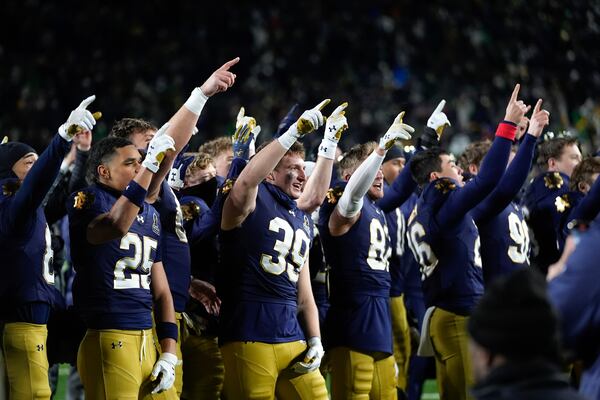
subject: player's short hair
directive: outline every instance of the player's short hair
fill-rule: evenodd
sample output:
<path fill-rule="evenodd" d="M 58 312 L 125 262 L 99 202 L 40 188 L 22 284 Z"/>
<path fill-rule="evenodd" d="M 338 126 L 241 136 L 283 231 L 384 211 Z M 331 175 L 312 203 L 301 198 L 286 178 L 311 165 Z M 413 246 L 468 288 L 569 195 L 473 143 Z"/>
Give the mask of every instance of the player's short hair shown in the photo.
<path fill-rule="evenodd" d="M 143 132 L 150 130 L 156 131 L 157 127 L 151 123 L 147 121 L 141 119 L 131 118 L 122 118 L 114 123 L 109 136 L 121 137 L 130 140 L 132 135 L 136 133 Z"/>
<path fill-rule="evenodd" d="M 473 164 L 479 167 L 483 159 L 491 147 L 491 141 L 487 140 L 483 140 L 474 142 L 468 145 L 464 151 L 458 159 L 457 162 L 461 169 L 468 171 L 469 165 Z"/>
<path fill-rule="evenodd" d="M 558 138 L 547 140 L 541 143 L 538 147 L 538 155 L 537 162 L 539 166 L 543 168 L 547 168 L 548 162 L 552 157 L 556 159 L 560 158 L 565 148 L 566 147 L 574 144 L 577 145 L 578 143 L 576 138 L 570 137 L 561 137 L 563 138 Z"/>
<path fill-rule="evenodd" d="M 214 161 L 211 155 L 207 153 L 197 153 L 194 158 L 188 166 L 187 171 L 191 172 L 195 170 L 199 170 L 206 169 L 210 164 L 214 164 Z"/>
<path fill-rule="evenodd" d="M 376 149 L 377 143 L 372 141 L 356 145 L 352 147 L 349 151 L 345 153 L 339 163 L 339 168 L 340 174 L 343 179 L 347 174 L 352 174 L 365 159 Z"/>
<path fill-rule="evenodd" d="M 423 186 L 429 183 L 431 172 L 441 172 L 442 168 L 442 161 L 440 157 L 442 155 L 448 155 L 449 153 L 439 147 L 434 147 L 415 154 L 411 159 L 410 164 L 410 170 L 411 174 L 418 185 Z"/>
<path fill-rule="evenodd" d="M 208 153 L 211 157 L 215 158 L 219 156 L 223 152 L 231 150 L 233 147 L 231 137 L 227 136 L 223 136 L 209 141 L 201 145 L 198 150 L 199 153 Z"/>
<path fill-rule="evenodd" d="M 574 169 L 569 182 L 571 192 L 572 191 L 579 191 L 579 183 L 585 183 L 591 186 L 595 182 L 592 180 L 592 176 L 597 173 L 600 173 L 600 158 L 596 157 L 587 157 L 580 162 Z"/>
<path fill-rule="evenodd" d="M 120 137 L 109 136 L 100 140 L 92 146 L 87 163 L 86 179 L 90 183 L 97 183 L 99 179 L 98 170 L 98 166 L 109 162 L 119 148 L 134 144 L 130 140 Z"/>
<path fill-rule="evenodd" d="M 300 142 L 295 142 L 287 151 L 274 169 L 278 169 L 284 157 L 289 156 L 297 156 L 303 159 L 304 161 L 305 157 L 305 150 L 304 145 Z M 266 146 L 262 146 L 258 149 L 262 149 Z"/>

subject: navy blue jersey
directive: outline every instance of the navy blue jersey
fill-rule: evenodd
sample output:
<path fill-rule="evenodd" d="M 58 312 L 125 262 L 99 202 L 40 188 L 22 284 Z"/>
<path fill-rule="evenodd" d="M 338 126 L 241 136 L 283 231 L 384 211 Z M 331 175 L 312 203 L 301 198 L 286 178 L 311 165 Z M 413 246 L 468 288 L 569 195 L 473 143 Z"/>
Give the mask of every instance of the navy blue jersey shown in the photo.
<path fill-rule="evenodd" d="M 421 266 L 426 305 L 439 307 L 451 312 L 467 316 L 483 292 L 483 279 L 481 259 L 479 252 L 480 240 L 477 228 L 469 213 L 459 221 L 451 225 L 439 225 L 436 216 L 440 208 L 451 194 L 460 191 L 452 179 L 442 178 L 427 184 L 408 222 L 408 241 L 414 256 Z"/>
<path fill-rule="evenodd" d="M 394 297 L 402 295 L 404 291 L 404 275 L 402 269 L 402 259 L 405 248 L 406 225 L 404 216 L 400 208 L 397 208 L 390 212 L 386 213 L 386 218 L 390 240 L 390 244 L 392 251 L 389 262 L 389 267 L 391 278 L 390 296 Z"/>
<path fill-rule="evenodd" d="M 150 205 L 144 202 L 143 206 L 126 235 L 119 239 L 115 239 L 98 245 L 88 243 L 86 234 L 89 223 L 99 215 L 109 212 L 119 196 L 119 192 L 97 183 L 71 195 L 67 205 L 70 223 L 69 230 L 71 242 L 71 256 L 76 273 L 73 285 L 73 298 L 75 306 L 89 328 L 96 329 L 112 329 L 135 330 L 148 329 L 152 327 L 152 296 L 150 288 L 152 264 L 161 260 L 160 241 L 161 224 L 158 212 Z"/>
<path fill-rule="evenodd" d="M 423 289 L 427 306 L 436 306 L 459 315 L 468 315 L 483 292 L 483 280 L 479 233 L 470 212 L 478 204 L 491 192 L 505 171 L 512 142 L 506 132 L 515 132 L 516 128 L 514 124 L 504 122 L 499 125 L 496 138 L 482 163 L 479 174 L 460 188 L 454 180 L 447 178 L 441 178 L 429 183 L 424 189 L 408 222 L 408 240 L 413 254 L 420 264 L 423 277 Z"/>
<path fill-rule="evenodd" d="M 183 225 L 183 216 L 179 202 L 165 179 L 162 184 L 159 198 L 153 205 L 160 215 L 161 225 L 161 236 L 162 260 L 172 296 L 176 312 L 183 312 L 189 297 L 188 291 L 190 282 L 191 258 L 187 237 Z"/>
<path fill-rule="evenodd" d="M 534 244 L 531 256 L 531 265 L 546 273 L 548 266 L 560 259 L 560 253 L 558 245 L 557 230 L 560 223 L 561 211 L 560 198 L 568 193 L 569 177 L 563 173 L 555 172 L 546 172 L 536 177 L 527 188 L 524 199 L 524 212 L 528 224 L 532 231 Z"/>
<path fill-rule="evenodd" d="M 510 203 L 501 213 L 485 222 L 478 224 L 481 240 L 481 254 L 483 265 L 483 275 L 486 286 L 496 277 L 508 274 L 516 269 L 529 266 L 529 236 L 528 227 L 520 207 L 514 203 Z"/>
<path fill-rule="evenodd" d="M 297 283 L 300 272 L 307 259 L 312 240 L 313 225 L 309 216 L 297 208 L 296 202 L 274 185 L 264 182 L 258 186 L 255 209 L 246 218 L 240 227 L 225 231 L 221 230 L 219 236 L 222 261 L 221 271 L 226 278 L 221 281 L 217 289 L 222 302 L 220 317 L 220 331 L 219 338 L 221 342 L 238 341 L 255 341 L 269 343 L 280 343 L 303 340 L 304 335 L 297 318 Z"/>
<path fill-rule="evenodd" d="M 472 210 L 471 214 L 477 225 L 481 236 L 481 251 L 484 280 L 487 285 L 497 276 L 509 273 L 517 268 L 529 266 L 530 245 L 528 227 L 524 219 L 521 209 L 512 201 L 523 185 L 531 167 L 536 141 L 534 136 L 527 134 L 522 142 L 516 155 L 506 170 L 498 184 L 488 196 Z"/>
<path fill-rule="evenodd" d="M 330 307 L 326 318 L 325 341 L 328 348 L 343 346 L 364 351 L 376 351 L 392 354 L 391 315 L 389 301 L 391 277 L 389 271 L 389 260 L 392 250 L 385 215 L 367 195 L 363 198 L 363 206 L 358 219 L 348 232 L 340 236 L 333 236 L 329 233 L 328 224 L 330 217 L 343 190 L 335 189 L 336 196 L 329 196 L 330 200 L 321 205 L 319 228 L 326 259 L 329 266 Z"/>
<path fill-rule="evenodd" d="M 400 262 L 404 285 L 404 290 L 407 297 L 410 295 L 416 295 L 422 298 L 422 283 L 420 266 L 410 249 L 407 237 L 407 231 L 404 234 L 404 249 L 402 253 Z M 405 220 L 408 221 L 412 212 L 414 209 L 418 200 L 419 196 L 413 193 L 411 196 L 400 208 Z"/>
<path fill-rule="evenodd" d="M 0 249 L 2 256 L 0 267 L 2 274 L 0 285 L 1 318 L 7 321 L 18 321 L 42 324 L 46 324 L 55 293 L 53 286 L 54 278 L 52 268 L 52 259 L 51 236 L 42 207 L 42 202 L 53 183 L 59 171 L 60 165 L 69 147 L 68 143 L 57 134 L 31 169 L 21 185 L 15 176 L 0 181 Z"/>

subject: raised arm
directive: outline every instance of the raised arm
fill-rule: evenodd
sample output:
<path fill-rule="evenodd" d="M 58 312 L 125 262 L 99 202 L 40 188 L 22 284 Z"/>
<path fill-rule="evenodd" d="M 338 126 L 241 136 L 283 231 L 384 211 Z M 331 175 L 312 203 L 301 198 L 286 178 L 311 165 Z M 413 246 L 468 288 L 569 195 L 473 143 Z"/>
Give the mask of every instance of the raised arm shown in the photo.
<path fill-rule="evenodd" d="M 255 207 L 258 186 L 277 165 L 292 145 L 300 138 L 323 125 L 324 119 L 320 111 L 330 100 L 325 100 L 312 109 L 305 111 L 295 123 L 283 134 L 255 155 L 237 179 L 224 203 L 220 227 L 224 230 L 230 230 L 240 225 Z"/>
<path fill-rule="evenodd" d="M 403 170 L 384 193 L 384 197 L 376 203 L 383 211 L 387 213 L 399 207 L 409 198 L 416 188 L 417 184 L 414 180 L 410 171 L 410 160 L 405 166 Z M 446 115 L 443 111 L 446 102 L 443 98 L 431 114 L 423 131 L 418 140 L 417 152 L 436 146 L 438 146 L 443 132 L 446 127 L 451 125 Z"/>
<path fill-rule="evenodd" d="M 327 119 L 325 129 L 324 137 L 318 149 L 318 157 L 313 172 L 307 181 L 302 194 L 297 201 L 298 208 L 310 214 L 319 207 L 324 199 L 329 188 L 337 146 L 342 133 L 349 127 L 345 115 L 345 110 L 348 104 L 344 102 L 334 110 L 332 114 Z"/>
<path fill-rule="evenodd" d="M 542 99 L 539 99 L 535 107 L 529 127 L 529 131 L 525 136 L 514 159 L 506 170 L 499 183 L 491 193 L 480 203 L 473 209 L 472 215 L 476 223 L 492 217 L 498 214 L 508 206 L 522 187 L 530 171 L 535 151 L 536 143 L 544 128 L 549 122 L 549 113 L 545 110 L 541 110 Z M 522 120 L 519 126 L 524 126 Z M 524 115 L 523 119 L 528 119 Z"/>
<path fill-rule="evenodd" d="M 89 223 L 87 227 L 86 234 L 88 242 L 92 244 L 99 244 L 122 237 L 127 233 L 144 202 L 147 195 L 147 189 L 153 176 L 158 170 L 166 152 L 174 150 L 174 141 L 166 132 L 169 124 L 165 124 L 157 133 L 149 144 L 148 150 L 141 167 L 137 174 L 114 204 L 108 213 L 101 214 Z"/>
<path fill-rule="evenodd" d="M 40 156 L 25 178 L 20 188 L 16 193 L 9 212 L 9 222 L 11 226 L 20 226 L 28 219 L 41 204 L 54 182 L 57 176 L 64 157 L 70 148 L 69 144 L 78 130 L 70 128 L 74 125 L 84 130 L 91 130 L 96 123 L 94 117 L 86 108 L 94 101 L 95 96 L 90 96 L 81 102 L 79 106 L 71 112 L 66 122 L 58 128 L 58 132 L 44 152 Z"/>
<path fill-rule="evenodd" d="M 340 236 L 346 233 L 356 222 L 359 218 L 363 203 L 363 199 L 372 185 L 376 176 L 379 171 L 386 153 L 397 141 L 410 139 L 410 133 L 414 132 L 414 128 L 401 122 L 405 112 L 401 112 L 396 118 L 386 133 L 380 140 L 379 145 L 358 167 L 352 174 L 340 199 L 329 219 L 328 225 L 331 235 L 336 236 Z"/>
<path fill-rule="evenodd" d="M 166 155 L 166 159 L 162 164 L 159 170 L 153 177 L 150 185 L 148 189 L 148 195 L 149 201 L 155 199 L 159 192 L 161 183 L 169 173 L 175 159 L 177 155 L 189 141 L 192 135 L 196 132 L 195 128 L 202 110 L 208 99 L 215 94 L 220 92 L 224 92 L 235 83 L 236 75 L 228 70 L 239 62 L 239 56 L 227 62 L 211 74 L 209 78 L 199 87 L 195 88 L 185 103 L 175 114 L 169 121 L 170 128 L 169 133 L 173 138 L 175 142 L 175 151 Z"/>
<path fill-rule="evenodd" d="M 504 121 L 500 123 L 497 129 L 495 140 L 483 161 L 479 173 L 462 188 L 451 192 L 448 198 L 440 208 L 436 216 L 436 220 L 441 227 L 452 225 L 459 221 L 491 192 L 505 171 L 510 151 L 516 132 L 517 124 L 529 108 L 522 101 L 517 99 L 520 87 L 518 83 L 512 94 L 507 107 Z"/>

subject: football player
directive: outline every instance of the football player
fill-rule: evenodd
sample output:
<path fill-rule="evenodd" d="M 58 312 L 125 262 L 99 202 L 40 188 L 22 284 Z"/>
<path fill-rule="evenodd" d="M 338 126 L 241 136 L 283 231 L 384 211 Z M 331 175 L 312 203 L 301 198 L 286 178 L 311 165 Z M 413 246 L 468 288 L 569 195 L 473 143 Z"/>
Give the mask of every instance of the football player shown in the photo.
<path fill-rule="evenodd" d="M 74 193 L 68 206 L 70 225 L 71 253 L 76 273 L 73 288 L 74 304 L 89 329 L 79 347 L 78 366 L 86 396 L 90 398 L 141 398 L 172 387 L 175 377 L 177 329 L 171 294 L 161 261 L 160 240 L 160 217 L 154 208 L 145 201 L 147 189 L 153 176 L 158 170 L 166 152 L 174 149 L 174 140 L 164 132 L 169 128 L 167 123 L 152 139 L 143 162 L 137 149 L 131 142 L 123 138 L 111 137 L 101 140 L 91 150 L 88 173 L 93 184 L 84 190 Z M 158 336 L 163 353 L 157 361 L 151 330 L 153 302 Z M 150 377 L 159 380 L 151 384 Z"/>
<path fill-rule="evenodd" d="M 481 253 L 484 282 L 486 286 L 498 276 L 505 275 L 518 268 L 529 266 L 529 235 L 528 228 L 520 208 L 513 200 L 523 185 L 530 170 L 534 154 L 536 142 L 545 127 L 549 122 L 549 113 L 541 108 L 541 98 L 534 108 L 527 133 L 523 139 L 516 155 L 512 152 L 509 158 L 509 165 L 495 189 L 480 203 L 472 210 L 471 215 L 479 230 L 481 241 Z M 470 175 L 477 176 L 481 161 L 491 146 L 490 142 L 476 142 L 468 147 L 465 153 L 471 155 L 464 164 Z"/>
<path fill-rule="evenodd" d="M 51 235 L 41 204 L 57 176 L 64 157 L 70 149 L 70 142 L 78 130 L 92 130 L 96 120 L 86 108 L 94 101 L 95 95 L 84 100 L 69 116 L 66 122 L 62 125 L 46 150 L 38 157 L 34 149 L 24 143 L 16 142 L 0 144 L 0 185 L 2 189 L 0 196 L 0 248 L 2 252 L 2 279 L 0 285 L 0 297 L 2 304 L 1 319 L 5 322 L 3 334 L 3 347 L 11 399 L 49 399 L 51 394 L 48 378 L 48 363 L 46 347 L 48 318 L 54 297 L 52 261 Z"/>
<path fill-rule="evenodd" d="M 565 246 L 565 241 L 572 227 L 579 222 L 589 222 L 595 219 L 600 209 L 600 181 L 597 179 L 600 173 L 600 159 L 597 157 L 588 157 L 576 166 L 571 176 L 569 184 L 569 192 L 562 196 L 556 198 L 557 209 L 561 215 L 557 233 L 559 250 L 562 252 Z"/>
<path fill-rule="evenodd" d="M 344 111 L 346 104 L 339 106 L 327 120 L 324 138 L 319 148 L 319 156 L 312 177 L 306 182 L 304 171 L 304 150 L 296 140 L 324 125 L 324 118 L 320 111 L 330 100 L 325 100 L 314 108 L 304 112 L 288 130 L 257 153 L 235 182 L 224 202 L 219 237 L 221 248 L 223 274 L 227 276 L 227 281 L 219 284 L 218 289 L 221 300 L 219 338 L 225 366 L 224 396 L 229 399 L 256 398 L 270 399 L 279 398 L 328 399 L 324 379 L 318 370 L 324 351 L 321 343 L 317 311 L 311 288 L 307 258 L 312 236 L 311 212 L 318 207 L 325 196 L 330 180 L 334 154 L 342 131 L 347 127 Z"/>
<path fill-rule="evenodd" d="M 181 328 L 181 314 L 184 310 L 189 296 L 191 256 L 188 241 L 183 225 L 182 212 L 177 198 L 167 182 L 166 178 L 170 171 L 175 158 L 196 131 L 195 127 L 202 109 L 210 97 L 217 93 L 225 91 L 235 83 L 235 75 L 228 70 L 239 62 L 239 57 L 229 61 L 219 68 L 199 87 L 193 90 L 190 96 L 185 103 L 170 120 L 169 131 L 174 140 L 176 150 L 167 154 L 159 169 L 153 176 L 148 189 L 147 200 L 157 211 L 160 216 L 162 226 L 160 243 L 162 250 L 162 261 L 168 280 L 175 308 L 178 332 Z M 128 139 L 135 144 L 137 148 L 144 151 L 149 139 L 154 136 L 155 128 L 150 124 L 142 120 L 134 119 L 123 119 L 113 127 L 112 134 Z M 182 365 L 178 361 L 176 369 L 176 377 L 175 386 L 179 396 L 183 390 Z M 178 359 L 182 359 L 180 343 L 178 340 L 176 351 Z"/>
<path fill-rule="evenodd" d="M 478 175 L 464 186 L 460 169 L 454 163 L 449 154 L 439 148 L 428 149 L 412 157 L 410 166 L 413 177 L 424 189 L 408 222 L 408 239 L 412 251 L 421 266 L 426 304 L 430 308 L 423 324 L 422 341 L 430 345 L 428 351 L 419 351 L 423 355 L 435 355 L 438 386 L 441 399 L 466 399 L 472 380 L 468 359 L 466 333 L 464 324 L 470 311 L 483 292 L 483 281 L 479 251 L 479 238 L 477 227 L 468 212 L 491 192 L 505 170 L 517 125 L 528 107 L 517 98 L 520 85 L 517 84 L 508 103 L 504 120 L 498 127 L 495 140 L 483 163 Z"/>
<path fill-rule="evenodd" d="M 531 181 L 523 197 L 524 213 L 528 224 L 532 231 L 534 244 L 532 253 L 531 264 L 545 274 L 549 265 L 558 260 L 560 256 L 557 240 L 557 229 L 559 224 L 561 204 L 556 202 L 557 197 L 561 197 L 567 193 L 569 188 L 569 178 L 575 167 L 581 160 L 581 154 L 576 139 L 571 137 L 560 137 L 543 141 L 539 147 L 538 163 L 546 170 Z"/>
<path fill-rule="evenodd" d="M 186 314 L 187 327 L 185 340 L 182 344 L 185 378 L 183 392 L 183 397 L 191 399 L 214 399 L 220 397 L 224 379 L 224 370 L 223 359 L 218 345 L 217 328 L 220 300 L 216 295 L 215 286 L 218 272 L 218 249 L 216 236 L 220 221 L 221 207 L 228 190 L 246 164 L 253 151 L 252 145 L 260 131 L 260 127 L 254 118 L 246 116 L 242 106 L 236 120 L 236 129 L 231 140 L 235 157 L 231 163 L 224 186 L 220 188 L 219 194 L 215 200 L 215 187 L 209 184 L 208 191 L 201 188 L 214 180 L 216 170 L 212 163 L 213 159 L 207 153 L 199 153 L 187 167 L 182 189 L 180 190 L 182 206 L 185 211 L 185 226 L 191 246 L 193 280 L 190 289 L 190 295 L 198 302 L 188 307 Z"/>
<path fill-rule="evenodd" d="M 389 302 L 390 288 L 389 258 L 392 250 L 385 215 L 375 202 L 383 198 L 384 190 L 383 174 L 380 168 L 386 154 L 398 140 L 409 139 L 414 129 L 402 122 L 403 112 L 396 117 L 386 134 L 382 137 L 378 147 L 374 142 L 355 146 L 341 159 L 339 167 L 346 187 L 332 189 L 329 199 L 321 208 L 319 226 L 327 262 L 331 269 L 329 275 L 331 305 L 326 318 L 326 342 L 331 370 L 333 398 L 351 398 L 363 396 L 375 399 L 388 399 L 397 398 L 395 361 L 393 355 L 391 313 Z M 402 180 L 399 176 L 394 183 Z"/>
<path fill-rule="evenodd" d="M 389 263 L 389 268 L 391 279 L 390 298 L 394 344 L 394 356 L 398 367 L 397 386 L 401 391 L 406 392 L 409 363 L 411 352 L 411 340 L 404 294 L 404 283 L 405 270 L 402 261 L 405 252 L 406 219 L 401 209 L 404 205 L 386 213 L 386 220 L 388 227 L 392 252 Z M 384 178 L 384 193 L 386 193 L 405 166 L 406 161 L 405 152 L 398 147 L 394 146 L 387 152 L 382 165 L 382 171 Z M 424 138 L 429 137 L 433 138 L 432 146 L 438 142 L 445 127 L 451 124 L 443 111 L 446 101 L 442 100 L 428 119 L 425 134 L 421 136 L 419 140 L 421 147 L 426 146 Z M 414 199 L 413 206 L 416 201 L 416 197 L 413 193 L 410 198 Z"/>

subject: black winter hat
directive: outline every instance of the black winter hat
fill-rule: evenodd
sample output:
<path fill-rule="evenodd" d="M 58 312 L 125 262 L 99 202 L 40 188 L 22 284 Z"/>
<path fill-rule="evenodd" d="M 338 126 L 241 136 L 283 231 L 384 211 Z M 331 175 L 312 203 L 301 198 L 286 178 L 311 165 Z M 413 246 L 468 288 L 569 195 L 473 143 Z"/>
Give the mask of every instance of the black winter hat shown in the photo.
<path fill-rule="evenodd" d="M 538 272 L 528 268 L 522 268 L 505 277 L 498 278 L 486 291 L 475 308 L 468 322 L 468 330 L 474 341 L 494 354 L 499 354 L 511 359 L 529 359 L 535 357 L 543 357 L 553 361 L 559 361 L 559 332 L 557 316 L 547 297 L 545 280 Z"/>
<path fill-rule="evenodd" d="M 11 176 L 12 172 L 12 168 L 16 162 L 24 156 L 30 153 L 36 153 L 34 149 L 30 146 L 26 144 L 19 142 L 7 142 L 9 143 L 0 144 L 0 180 Z"/>

